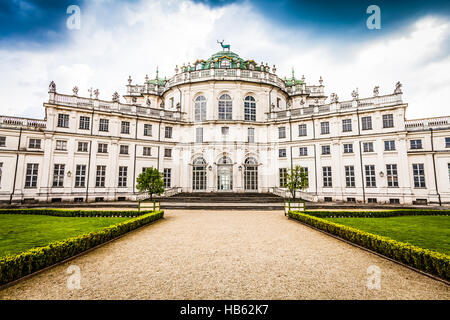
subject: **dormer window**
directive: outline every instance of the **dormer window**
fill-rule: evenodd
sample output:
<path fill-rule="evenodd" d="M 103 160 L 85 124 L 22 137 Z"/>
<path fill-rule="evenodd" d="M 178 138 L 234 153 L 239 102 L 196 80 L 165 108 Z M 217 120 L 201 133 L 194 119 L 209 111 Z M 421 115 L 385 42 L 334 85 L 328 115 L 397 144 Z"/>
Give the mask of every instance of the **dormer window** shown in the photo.
<path fill-rule="evenodd" d="M 252 64 L 249 64 L 249 68 L 250 70 L 254 70 L 255 68 L 254 64 L 250 63 Z"/>
<path fill-rule="evenodd" d="M 201 64 L 200 62 L 196 64 L 195 68 L 197 71 L 202 69 L 202 62 Z"/>
<path fill-rule="evenodd" d="M 230 66 L 230 61 L 227 59 L 222 59 L 221 62 L 221 68 L 229 68 Z"/>

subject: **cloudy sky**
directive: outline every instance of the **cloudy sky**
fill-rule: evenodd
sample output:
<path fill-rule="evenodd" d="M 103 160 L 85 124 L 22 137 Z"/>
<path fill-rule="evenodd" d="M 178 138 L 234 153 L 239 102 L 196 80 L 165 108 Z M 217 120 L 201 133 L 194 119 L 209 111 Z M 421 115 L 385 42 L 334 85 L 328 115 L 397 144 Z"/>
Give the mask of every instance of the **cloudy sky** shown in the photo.
<path fill-rule="evenodd" d="M 142 83 L 146 74 L 153 78 L 158 65 L 161 77 L 173 75 L 175 66 L 202 58 L 206 59 L 220 49 L 217 38 L 231 44 L 231 50 L 243 58 L 276 65 L 279 77 L 290 76 L 293 67 L 297 77 L 305 76 L 308 83 L 316 83 L 322 75 L 327 95 L 335 91 L 341 100 L 351 99 L 351 90 L 358 88 L 361 97 L 371 96 L 374 85 L 380 85 L 380 94 L 392 93 L 396 82 L 402 81 L 405 101 L 409 103 L 407 118 L 450 115 L 450 1 L 346 1 L 243 1 L 131 0 L 125 1 L 103 0 L 0 0 L 0 114 L 43 118 L 48 85 L 52 79 L 56 82 L 58 92 L 69 93 L 75 84 L 80 88 L 79 95 L 88 96 L 88 88 L 98 88 L 102 99 L 110 100 L 114 91 L 124 94 L 128 75 L 136 82 Z M 379 5 L 381 12 L 381 30 L 370 30 L 366 27 L 367 7 L 372 4 Z M 67 7 L 76 4 L 81 10 L 79 30 L 67 29 Z"/>

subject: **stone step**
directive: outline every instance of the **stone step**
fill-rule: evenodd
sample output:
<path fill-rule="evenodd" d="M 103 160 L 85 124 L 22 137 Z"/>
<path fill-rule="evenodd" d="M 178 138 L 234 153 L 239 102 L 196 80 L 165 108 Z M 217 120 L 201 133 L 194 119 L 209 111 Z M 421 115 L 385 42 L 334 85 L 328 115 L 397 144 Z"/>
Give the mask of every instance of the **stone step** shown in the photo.
<path fill-rule="evenodd" d="M 260 211 L 273 210 L 284 210 L 284 207 L 282 203 L 272 203 L 268 204 L 264 203 L 225 203 L 221 202 L 213 203 L 195 203 L 173 202 L 161 202 L 160 205 L 161 209 L 170 209 L 201 210 L 256 210 Z"/>

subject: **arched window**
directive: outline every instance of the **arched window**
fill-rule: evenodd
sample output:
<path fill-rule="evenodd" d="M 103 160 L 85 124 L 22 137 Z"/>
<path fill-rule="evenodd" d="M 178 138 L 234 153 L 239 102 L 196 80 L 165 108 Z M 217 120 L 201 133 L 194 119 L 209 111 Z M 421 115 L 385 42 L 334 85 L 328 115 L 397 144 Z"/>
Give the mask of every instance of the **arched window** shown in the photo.
<path fill-rule="evenodd" d="M 255 98 L 251 96 L 247 96 L 244 101 L 244 119 L 247 121 L 256 121 L 256 105 Z"/>
<path fill-rule="evenodd" d="M 231 97 L 227 94 L 222 94 L 219 99 L 218 112 L 219 120 L 231 120 L 232 118 L 232 102 Z"/>
<path fill-rule="evenodd" d="M 244 167 L 244 186 L 245 190 L 251 190 L 256 191 L 258 188 L 258 167 L 256 159 L 252 157 L 250 157 L 245 160 Z"/>
<path fill-rule="evenodd" d="M 206 190 L 207 184 L 207 179 L 206 162 L 203 158 L 199 157 L 200 158 L 196 158 L 193 162 L 193 176 L 192 180 L 193 186 L 193 190 Z"/>
<path fill-rule="evenodd" d="M 203 96 L 198 96 L 195 101 L 195 121 L 205 121 L 206 119 L 206 98 Z"/>
<path fill-rule="evenodd" d="M 197 71 L 202 69 L 202 63 L 198 62 L 200 63 L 197 63 L 195 68 Z"/>
<path fill-rule="evenodd" d="M 220 64 L 221 68 L 229 68 L 230 66 L 230 61 L 228 59 L 224 58 L 225 59 L 222 59 Z"/>
<path fill-rule="evenodd" d="M 228 164 L 232 164 L 232 162 L 230 158 L 225 156 L 221 158 L 220 158 L 218 162 L 219 165 Z"/>

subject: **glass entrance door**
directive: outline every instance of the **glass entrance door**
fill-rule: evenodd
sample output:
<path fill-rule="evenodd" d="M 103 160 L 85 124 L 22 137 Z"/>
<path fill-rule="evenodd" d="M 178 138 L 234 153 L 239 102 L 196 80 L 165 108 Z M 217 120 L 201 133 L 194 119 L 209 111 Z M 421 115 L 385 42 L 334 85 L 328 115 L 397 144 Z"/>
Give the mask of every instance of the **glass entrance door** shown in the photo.
<path fill-rule="evenodd" d="M 232 167 L 230 166 L 219 166 L 218 169 L 218 190 L 223 191 L 230 191 L 233 189 L 232 182 Z"/>

